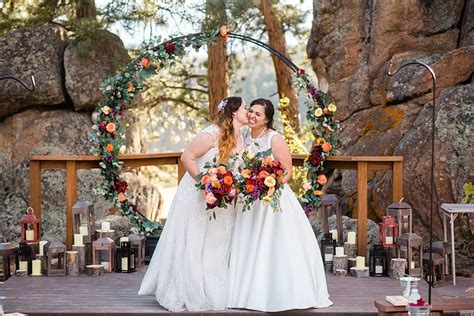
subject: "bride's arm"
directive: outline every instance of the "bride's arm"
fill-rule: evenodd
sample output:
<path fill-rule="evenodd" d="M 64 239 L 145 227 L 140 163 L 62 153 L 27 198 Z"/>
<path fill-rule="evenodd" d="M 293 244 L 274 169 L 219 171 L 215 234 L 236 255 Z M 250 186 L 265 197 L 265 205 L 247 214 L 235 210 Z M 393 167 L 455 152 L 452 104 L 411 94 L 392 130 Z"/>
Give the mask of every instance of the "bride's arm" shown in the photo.
<path fill-rule="evenodd" d="M 286 174 L 283 179 L 283 183 L 287 183 L 291 179 L 292 171 L 292 157 L 287 144 L 284 139 L 281 135 L 276 135 L 272 137 L 271 143 L 272 151 L 275 160 L 280 161 L 284 170 Z"/>
<path fill-rule="evenodd" d="M 191 176 L 195 180 L 200 171 L 197 165 L 196 160 L 203 156 L 208 151 L 214 146 L 214 138 L 209 134 L 205 133 L 201 133 L 196 136 L 186 147 L 181 157 L 181 161 L 183 164 L 186 170 Z"/>

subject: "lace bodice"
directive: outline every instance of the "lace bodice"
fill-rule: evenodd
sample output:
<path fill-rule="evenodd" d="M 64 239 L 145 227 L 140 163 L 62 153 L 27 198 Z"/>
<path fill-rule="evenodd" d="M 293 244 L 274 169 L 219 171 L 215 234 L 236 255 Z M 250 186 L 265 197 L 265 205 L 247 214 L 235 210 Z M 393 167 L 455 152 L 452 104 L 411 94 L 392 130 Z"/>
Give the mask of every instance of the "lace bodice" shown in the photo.
<path fill-rule="evenodd" d="M 248 130 L 244 131 L 243 134 L 244 144 L 245 150 L 246 150 L 251 153 L 255 153 L 267 150 L 267 149 L 271 148 L 271 143 L 273 136 L 278 135 L 276 131 L 271 129 L 267 129 L 262 136 L 254 140 L 251 136 L 251 132 L 249 128 Z"/>

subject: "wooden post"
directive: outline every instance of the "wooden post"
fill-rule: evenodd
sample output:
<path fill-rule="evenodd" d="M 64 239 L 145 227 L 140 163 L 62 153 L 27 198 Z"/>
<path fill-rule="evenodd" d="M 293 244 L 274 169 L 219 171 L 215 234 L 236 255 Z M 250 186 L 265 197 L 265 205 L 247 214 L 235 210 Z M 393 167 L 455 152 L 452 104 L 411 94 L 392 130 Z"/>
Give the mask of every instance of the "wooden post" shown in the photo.
<path fill-rule="evenodd" d="M 346 242 L 344 244 L 344 253 L 350 258 L 355 258 L 357 255 L 357 244 L 350 244 Z"/>
<path fill-rule="evenodd" d="M 404 276 L 407 262 L 406 259 L 400 258 L 393 258 L 390 263 L 390 277 L 394 279 L 399 279 Z"/>
<path fill-rule="evenodd" d="M 182 163 L 180 158 L 179 156 L 177 160 L 178 168 L 178 184 L 179 184 L 184 175 L 186 171 L 183 164 Z"/>
<path fill-rule="evenodd" d="M 333 271 L 335 274 L 337 270 L 348 270 L 348 256 L 346 255 L 342 256 L 334 256 L 333 259 Z"/>
<path fill-rule="evenodd" d="M 87 265 L 86 268 L 86 275 L 91 276 L 100 276 L 104 275 L 104 267 L 101 265 Z"/>
<path fill-rule="evenodd" d="M 86 262 L 86 246 L 84 245 L 76 246 L 78 245 L 73 245 L 72 248 L 73 251 L 77 251 L 78 253 L 78 257 L 79 273 L 83 274 L 84 272 L 85 274 Z"/>
<path fill-rule="evenodd" d="M 359 161 L 357 165 L 357 176 L 358 180 L 357 191 L 357 231 L 358 251 L 358 255 L 366 257 L 367 255 L 366 247 L 367 245 L 367 201 L 367 172 L 368 170 L 366 161 Z"/>
<path fill-rule="evenodd" d="M 400 201 L 403 196 L 403 161 L 396 161 L 392 162 L 392 198 L 393 202 L 397 202 Z"/>
<path fill-rule="evenodd" d="M 66 249 L 71 249 L 73 242 L 73 218 L 72 209 L 73 205 L 77 202 L 77 166 L 76 161 L 67 161 L 66 164 Z"/>
<path fill-rule="evenodd" d="M 67 275 L 72 276 L 79 276 L 79 267 L 78 252 L 76 251 L 68 251 L 66 252 L 67 256 Z"/>
<path fill-rule="evenodd" d="M 41 230 L 42 224 L 41 217 L 41 176 L 40 161 L 30 161 L 30 199 L 29 204 L 34 210 L 35 215 L 40 222 L 39 227 L 39 236 L 41 236 Z"/>

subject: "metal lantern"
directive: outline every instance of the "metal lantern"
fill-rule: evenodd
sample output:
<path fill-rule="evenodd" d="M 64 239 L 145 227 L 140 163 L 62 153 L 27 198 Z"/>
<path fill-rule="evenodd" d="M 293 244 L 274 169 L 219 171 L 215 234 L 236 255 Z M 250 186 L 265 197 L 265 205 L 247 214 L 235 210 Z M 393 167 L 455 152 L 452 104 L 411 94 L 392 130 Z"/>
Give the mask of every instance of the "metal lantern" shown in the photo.
<path fill-rule="evenodd" d="M 432 243 L 432 249 L 434 253 L 436 253 L 440 255 L 444 258 L 445 276 L 445 281 L 448 282 L 453 280 L 452 257 L 452 249 L 450 244 L 446 242 L 440 241 Z"/>
<path fill-rule="evenodd" d="M 20 221 L 21 227 L 21 242 L 34 243 L 39 242 L 40 238 L 40 232 L 39 221 L 34 214 L 34 208 L 28 207 L 26 213 Z"/>
<path fill-rule="evenodd" d="M 342 213 L 337 196 L 333 194 L 326 194 L 321 199 L 321 214 L 323 229 L 323 234 L 329 233 L 329 217 L 335 213 L 336 217 L 337 240 L 337 244 L 343 245 L 343 232 L 342 217 Z"/>
<path fill-rule="evenodd" d="M 116 272 L 123 273 L 130 273 L 136 271 L 135 261 L 136 255 L 136 247 L 132 247 L 130 241 L 120 241 L 120 247 L 117 248 L 116 253 Z"/>
<path fill-rule="evenodd" d="M 389 253 L 387 249 L 382 245 L 374 245 L 369 252 L 369 272 L 370 276 L 380 277 L 383 276 L 388 276 L 388 271 Z"/>
<path fill-rule="evenodd" d="M 28 275 L 32 273 L 32 248 L 25 242 L 21 242 L 19 246 L 17 258 L 16 256 L 16 271 L 20 270 L 24 271 L 28 271 Z"/>
<path fill-rule="evenodd" d="M 4 282 L 11 276 L 15 273 L 16 269 L 16 264 L 17 250 L 12 243 L 0 243 L 0 282 Z"/>
<path fill-rule="evenodd" d="M 333 259 L 335 252 L 336 245 L 336 241 L 332 239 L 332 235 L 329 233 L 325 234 L 324 234 L 322 239 L 321 240 L 321 251 L 324 264 L 331 264 L 333 263 Z"/>
<path fill-rule="evenodd" d="M 115 262 L 115 244 L 112 239 L 101 234 L 101 237 L 95 241 L 92 242 L 92 246 L 93 264 L 96 265 L 104 265 L 104 272 L 111 272 L 114 270 Z"/>
<path fill-rule="evenodd" d="M 66 246 L 62 242 L 56 241 L 49 241 L 43 246 L 45 258 L 46 274 L 49 276 L 66 276 Z"/>
<path fill-rule="evenodd" d="M 131 244 L 132 248 L 136 247 L 137 251 L 137 257 L 136 259 L 137 263 L 136 267 L 138 268 L 142 266 L 144 266 L 145 262 L 146 239 L 144 235 L 134 234 L 130 234 L 128 237 Z"/>
<path fill-rule="evenodd" d="M 387 216 L 392 216 L 397 223 L 399 228 L 398 235 L 405 233 L 412 233 L 412 207 L 408 204 L 404 202 L 400 201 L 400 202 L 393 203 L 388 206 L 387 212 Z"/>
<path fill-rule="evenodd" d="M 440 255 L 436 253 L 432 253 L 432 259 L 431 263 L 432 263 L 431 269 L 433 277 L 432 286 L 435 287 L 440 287 L 445 285 L 445 275 L 444 270 L 445 272 L 444 258 Z M 429 283 L 431 276 L 429 276 L 430 254 L 426 252 L 423 256 L 423 266 L 426 273 L 425 278 Z"/>
<path fill-rule="evenodd" d="M 81 234 L 84 236 L 83 239 L 85 243 L 91 243 L 95 237 L 96 226 L 95 225 L 95 217 L 93 203 L 89 201 L 79 201 L 72 207 L 73 219 L 73 224 L 74 234 Z"/>
<path fill-rule="evenodd" d="M 423 273 L 422 264 L 422 238 L 418 235 L 414 233 L 405 233 L 398 237 L 397 241 L 398 249 L 398 257 L 406 259 L 407 261 L 406 273 L 411 276 L 417 276 L 422 277 Z"/>
<path fill-rule="evenodd" d="M 380 224 L 379 222 L 380 234 L 380 244 L 381 244 L 386 248 L 392 247 L 395 248 L 396 246 L 398 235 L 398 225 L 391 216 L 383 216 L 382 222 Z"/>

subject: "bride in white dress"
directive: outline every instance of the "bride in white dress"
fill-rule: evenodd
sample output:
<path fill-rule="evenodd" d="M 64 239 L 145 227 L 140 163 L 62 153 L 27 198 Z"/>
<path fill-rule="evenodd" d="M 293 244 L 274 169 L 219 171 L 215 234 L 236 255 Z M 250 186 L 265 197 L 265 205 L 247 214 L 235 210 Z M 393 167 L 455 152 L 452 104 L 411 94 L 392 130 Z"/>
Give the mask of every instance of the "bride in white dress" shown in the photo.
<path fill-rule="evenodd" d="M 249 211 L 243 212 L 237 210 L 231 246 L 227 308 L 242 308 L 270 312 L 298 309 L 320 308 L 332 305 L 327 288 L 324 268 L 317 240 L 308 220 L 293 191 L 285 184 L 280 201 L 281 212 L 274 213 L 270 206 L 258 201 L 254 203 Z M 274 159 L 281 161 L 287 174 L 283 181 L 287 182 L 291 176 L 292 161 L 290 153 L 283 137 L 272 128 L 274 108 L 271 102 L 265 99 L 257 99 L 251 103 L 248 116 L 251 130 L 244 134 L 245 149 L 254 153 L 272 148 Z"/>
<path fill-rule="evenodd" d="M 239 97 L 228 97 L 219 104 L 217 122 L 206 128 L 189 143 L 181 157 L 186 172 L 179 185 L 171 205 L 166 224 L 138 292 L 139 295 L 154 295 L 159 304 L 170 311 L 192 311 L 223 310 L 226 306 L 226 297 L 230 240 L 235 217 L 234 206 L 227 209 L 215 209 L 217 220 L 209 220 L 203 194 L 195 189 L 196 178 L 206 162 L 211 162 L 216 157 L 218 162 L 227 162 L 231 154 L 243 146 L 240 127 L 248 123 L 244 101 Z"/>

